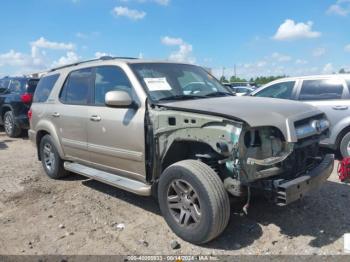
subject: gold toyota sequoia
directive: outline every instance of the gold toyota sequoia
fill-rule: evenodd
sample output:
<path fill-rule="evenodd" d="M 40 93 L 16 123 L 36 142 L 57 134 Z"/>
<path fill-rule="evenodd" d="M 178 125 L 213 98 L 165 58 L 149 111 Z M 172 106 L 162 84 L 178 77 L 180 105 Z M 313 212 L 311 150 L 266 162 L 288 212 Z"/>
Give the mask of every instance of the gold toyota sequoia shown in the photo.
<path fill-rule="evenodd" d="M 30 121 L 29 135 L 37 149 L 39 158 L 47 175 L 54 179 L 59 179 L 73 172 L 143 196 L 157 195 L 161 212 L 171 229 L 184 240 L 198 244 L 205 243 L 220 235 L 227 225 L 230 217 L 230 196 L 248 200 L 242 210 L 247 211 L 251 192 L 255 190 L 263 191 L 275 203 L 282 206 L 297 200 L 326 181 L 333 169 L 334 156 L 319 152 L 319 141 L 329 136 L 329 122 L 324 114 L 313 106 L 298 102 L 267 98 L 237 97 L 201 67 L 190 64 L 148 61 L 129 58 L 102 57 L 98 59 L 73 64 L 53 69 L 41 78 L 35 92 L 32 105 L 28 114 Z"/>

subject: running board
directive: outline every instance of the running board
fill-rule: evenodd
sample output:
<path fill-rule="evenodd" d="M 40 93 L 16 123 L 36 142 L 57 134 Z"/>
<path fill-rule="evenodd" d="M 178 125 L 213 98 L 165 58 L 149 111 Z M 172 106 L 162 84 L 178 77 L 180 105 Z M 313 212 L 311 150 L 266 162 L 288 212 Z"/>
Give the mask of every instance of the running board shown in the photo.
<path fill-rule="evenodd" d="M 64 168 L 68 171 L 79 174 L 86 177 L 102 182 L 133 193 L 144 196 L 151 196 L 151 185 L 146 184 L 135 180 L 130 179 L 110 173 L 92 168 L 80 164 L 68 162 L 64 162 Z"/>

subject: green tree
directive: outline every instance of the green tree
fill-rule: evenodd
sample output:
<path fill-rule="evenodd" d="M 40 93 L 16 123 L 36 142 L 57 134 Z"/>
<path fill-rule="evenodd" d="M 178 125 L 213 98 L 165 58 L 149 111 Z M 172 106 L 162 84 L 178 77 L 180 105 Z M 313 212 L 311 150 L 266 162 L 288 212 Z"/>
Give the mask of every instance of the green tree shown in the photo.
<path fill-rule="evenodd" d="M 222 76 L 220 79 L 220 82 L 223 83 L 227 83 L 228 82 L 226 78 L 224 77 L 226 76 Z"/>

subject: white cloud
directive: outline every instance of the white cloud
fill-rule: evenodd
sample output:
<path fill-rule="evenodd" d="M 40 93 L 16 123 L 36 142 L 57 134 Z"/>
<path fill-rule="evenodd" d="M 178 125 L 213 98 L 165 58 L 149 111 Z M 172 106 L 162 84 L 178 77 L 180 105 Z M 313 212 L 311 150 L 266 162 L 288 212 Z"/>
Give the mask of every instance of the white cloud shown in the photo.
<path fill-rule="evenodd" d="M 195 59 L 192 55 L 193 48 L 191 44 L 186 43 L 183 39 L 179 38 L 175 38 L 167 36 L 161 38 L 161 43 L 168 46 L 177 46 L 179 49 L 176 51 L 171 53 L 169 57 L 169 60 L 178 62 L 182 62 L 195 63 Z"/>
<path fill-rule="evenodd" d="M 271 57 L 279 62 L 287 62 L 292 60 L 292 58 L 290 56 L 281 54 L 277 52 L 273 53 Z"/>
<path fill-rule="evenodd" d="M 142 19 L 146 16 L 146 12 L 137 10 L 135 9 L 129 9 L 128 7 L 118 6 L 119 7 L 115 7 L 112 12 L 113 12 L 114 15 L 120 17 L 126 17 L 134 21 Z"/>
<path fill-rule="evenodd" d="M 318 47 L 320 48 L 316 48 L 312 51 L 312 55 L 315 57 L 319 57 L 323 56 L 326 52 L 326 49 L 322 47 Z"/>
<path fill-rule="evenodd" d="M 346 52 L 350 52 L 350 44 L 349 44 L 345 46 L 344 49 Z"/>
<path fill-rule="evenodd" d="M 316 38 L 320 36 L 321 34 L 320 32 L 312 31 L 313 22 L 310 21 L 306 23 L 297 23 L 293 20 L 289 19 L 286 19 L 279 27 L 276 33 L 273 38 L 276 40 L 289 40 L 305 38 Z"/>
<path fill-rule="evenodd" d="M 295 62 L 295 64 L 299 65 L 303 65 L 308 64 L 308 61 L 303 59 L 296 59 Z"/>
<path fill-rule="evenodd" d="M 47 49 L 62 50 L 70 50 L 74 49 L 74 44 L 70 43 L 68 43 L 52 42 L 47 40 L 43 37 L 40 37 L 39 39 L 33 42 L 31 42 L 32 47 L 43 48 Z"/>
<path fill-rule="evenodd" d="M 334 68 L 332 63 L 328 63 L 323 67 L 322 72 L 322 73 L 326 74 L 330 74 L 334 72 Z"/>
<path fill-rule="evenodd" d="M 161 39 L 162 44 L 171 46 L 172 45 L 180 45 L 184 44 L 184 41 L 180 38 L 174 38 L 167 36 L 163 37 Z"/>
<path fill-rule="evenodd" d="M 326 13 L 330 15 L 332 15 L 347 16 L 350 12 L 350 0 L 337 0 L 335 4 L 331 5 L 328 9 Z"/>
<path fill-rule="evenodd" d="M 327 11 L 327 14 L 334 14 L 342 16 L 347 16 L 347 15 L 349 12 L 349 10 L 347 10 L 339 5 L 335 4 L 333 5 L 331 5 Z"/>
<path fill-rule="evenodd" d="M 56 67 L 63 66 L 65 65 L 74 63 L 79 61 L 80 59 L 80 58 L 76 53 L 72 51 L 68 51 L 65 56 L 60 57 L 60 58 L 52 63 L 52 67 Z"/>
<path fill-rule="evenodd" d="M 101 52 L 100 53 L 99 51 L 95 53 L 95 58 L 100 58 L 106 56 L 114 57 L 113 56 L 111 53 Z"/>

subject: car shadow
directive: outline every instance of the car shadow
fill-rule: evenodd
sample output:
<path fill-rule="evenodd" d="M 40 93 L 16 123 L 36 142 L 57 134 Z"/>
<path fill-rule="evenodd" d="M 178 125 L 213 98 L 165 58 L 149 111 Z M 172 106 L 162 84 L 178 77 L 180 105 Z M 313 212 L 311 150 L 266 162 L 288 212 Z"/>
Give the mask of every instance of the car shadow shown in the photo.
<path fill-rule="evenodd" d="M 350 232 L 350 213 L 347 209 L 350 199 L 350 185 L 343 184 L 327 181 L 320 190 L 300 200 L 285 207 L 279 207 L 263 198 L 256 196 L 252 199 L 248 215 L 244 215 L 242 211 L 243 202 L 235 200 L 231 201 L 231 219 L 225 231 L 216 239 L 202 246 L 214 249 L 235 250 L 252 245 L 256 241 L 262 236 L 263 232 L 262 226 L 274 225 L 278 227 L 282 236 L 288 239 L 292 239 L 296 237 L 305 236 L 313 237 L 309 242 L 309 246 L 319 248 L 330 244 L 336 241 L 346 233 Z M 115 198 L 120 199 L 130 204 L 144 209 L 157 215 L 161 215 L 157 202 L 154 198 L 138 196 L 128 192 L 94 180 L 86 180 L 81 183 L 86 186 Z M 271 239 L 272 244 L 277 243 L 279 239 Z"/>
<path fill-rule="evenodd" d="M 98 181 L 89 179 L 90 180 L 83 181 L 82 184 L 90 188 L 109 195 L 110 196 L 117 199 L 127 202 L 132 205 L 142 208 L 157 215 L 161 215 L 157 202 L 153 197 L 145 197 L 137 195 L 134 194 L 118 188 L 103 183 Z"/>
<path fill-rule="evenodd" d="M 286 207 L 279 207 L 261 198 L 254 198 L 251 203 L 248 216 L 243 216 L 237 207 L 234 207 L 231 216 L 230 222 L 224 233 L 217 239 L 207 244 L 208 248 L 232 250 L 251 245 L 255 241 L 259 239 L 262 235 L 262 226 L 267 226 L 272 224 L 280 228 L 280 234 L 289 239 L 301 236 L 309 236 L 313 238 L 309 243 L 310 247 L 320 248 L 330 244 L 343 237 L 344 234 L 350 232 L 350 212 L 347 211 L 350 198 L 350 185 L 327 181 L 320 190 Z M 271 239 L 273 245 L 279 239 Z"/>

